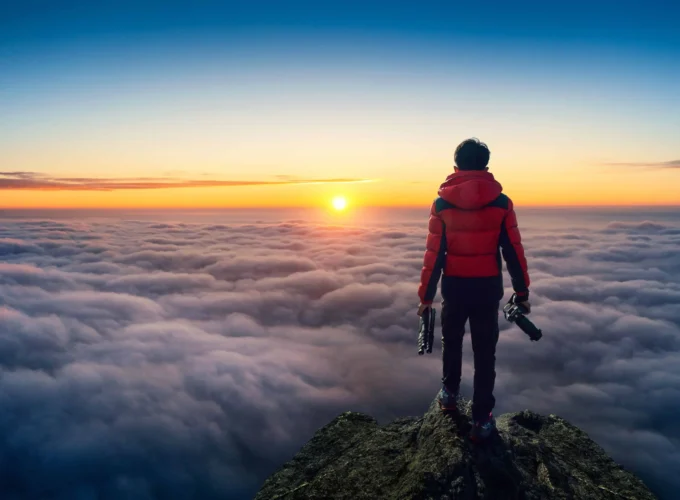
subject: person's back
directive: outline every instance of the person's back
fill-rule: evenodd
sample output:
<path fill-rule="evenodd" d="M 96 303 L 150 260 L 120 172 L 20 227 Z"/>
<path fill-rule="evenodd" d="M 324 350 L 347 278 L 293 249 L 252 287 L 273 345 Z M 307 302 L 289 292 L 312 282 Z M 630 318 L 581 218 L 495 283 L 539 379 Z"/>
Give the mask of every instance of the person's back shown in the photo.
<path fill-rule="evenodd" d="M 461 381 L 462 347 L 466 320 L 470 322 L 475 368 L 473 406 L 473 439 L 488 437 L 495 425 L 491 412 L 495 404 L 493 393 L 495 378 L 495 351 L 498 338 L 498 318 L 499 304 L 504 294 L 501 255 L 505 259 L 515 293 L 512 298 L 530 308 L 528 301 L 530 280 L 512 201 L 502 193 L 502 187 L 488 171 L 489 151 L 486 145 L 475 139 L 468 139 L 459 145 L 455 154 L 455 170 L 440 187 L 439 196 L 432 205 L 425 256 L 418 293 L 420 300 L 419 315 L 432 304 L 442 270 L 442 301 L 443 386 L 438 397 L 443 411 L 454 411 Z"/>

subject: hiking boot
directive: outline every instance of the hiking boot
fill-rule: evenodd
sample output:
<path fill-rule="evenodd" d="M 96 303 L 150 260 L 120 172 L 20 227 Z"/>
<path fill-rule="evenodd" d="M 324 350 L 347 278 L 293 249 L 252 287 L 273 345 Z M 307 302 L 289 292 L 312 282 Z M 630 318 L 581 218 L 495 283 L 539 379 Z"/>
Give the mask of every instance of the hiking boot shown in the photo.
<path fill-rule="evenodd" d="M 457 404 L 458 394 L 450 392 L 444 385 L 442 387 L 437 396 L 437 400 L 439 404 L 441 410 L 446 413 L 450 413 L 457 412 Z"/>
<path fill-rule="evenodd" d="M 490 413 L 486 420 L 480 421 L 474 421 L 472 429 L 470 435 L 470 439 L 474 442 L 478 443 L 483 441 L 489 438 L 496 430 L 496 423 L 494 418 L 492 414 Z"/>

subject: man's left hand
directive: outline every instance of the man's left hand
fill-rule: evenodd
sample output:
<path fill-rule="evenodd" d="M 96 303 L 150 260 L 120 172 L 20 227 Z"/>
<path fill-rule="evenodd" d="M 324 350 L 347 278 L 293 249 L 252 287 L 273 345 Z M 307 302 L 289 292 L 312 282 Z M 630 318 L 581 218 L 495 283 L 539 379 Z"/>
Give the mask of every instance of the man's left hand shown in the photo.
<path fill-rule="evenodd" d="M 525 301 L 521 302 L 516 302 L 517 305 L 523 307 L 525 310 L 524 314 L 530 314 L 531 312 L 531 305 L 529 301 Z"/>
<path fill-rule="evenodd" d="M 419 307 L 417 312 L 418 316 L 422 316 L 423 313 L 428 309 L 432 307 L 432 305 L 430 304 L 425 304 L 421 303 L 419 306 Z"/>

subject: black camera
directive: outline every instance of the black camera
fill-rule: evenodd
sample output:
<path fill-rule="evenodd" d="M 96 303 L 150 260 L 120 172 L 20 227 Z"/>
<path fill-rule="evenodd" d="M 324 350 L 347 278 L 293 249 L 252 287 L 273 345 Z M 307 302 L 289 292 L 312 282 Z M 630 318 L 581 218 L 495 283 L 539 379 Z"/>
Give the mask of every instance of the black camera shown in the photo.
<path fill-rule="evenodd" d="M 539 341 L 542 337 L 542 331 L 538 328 L 524 315 L 528 313 L 528 310 L 523 307 L 521 303 L 515 303 L 515 294 L 504 307 L 503 312 L 506 320 L 513 322 L 533 341 Z"/>
<path fill-rule="evenodd" d="M 431 353 L 434 339 L 434 331 L 436 315 L 436 311 L 433 307 L 429 307 L 421 314 L 419 321 L 418 350 L 418 355 L 423 355 L 424 352 Z"/>

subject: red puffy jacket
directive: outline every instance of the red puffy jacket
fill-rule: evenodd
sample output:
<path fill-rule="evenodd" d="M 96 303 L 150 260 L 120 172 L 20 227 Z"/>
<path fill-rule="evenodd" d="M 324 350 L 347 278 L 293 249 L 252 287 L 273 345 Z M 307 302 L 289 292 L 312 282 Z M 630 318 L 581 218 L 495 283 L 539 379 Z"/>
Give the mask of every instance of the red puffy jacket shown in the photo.
<path fill-rule="evenodd" d="M 491 293 L 495 295 L 494 299 L 501 300 L 503 293 L 501 253 L 506 262 L 514 290 L 519 296 L 528 297 L 529 278 L 526 261 L 512 201 L 502 193 L 502 187 L 488 171 L 459 171 L 450 175 L 440 187 L 439 196 L 432 205 L 424 262 L 418 295 L 423 304 L 431 304 L 436 294 L 437 285 L 443 269 L 444 279 L 454 281 L 458 290 L 465 294 L 481 290 L 486 294 Z"/>

